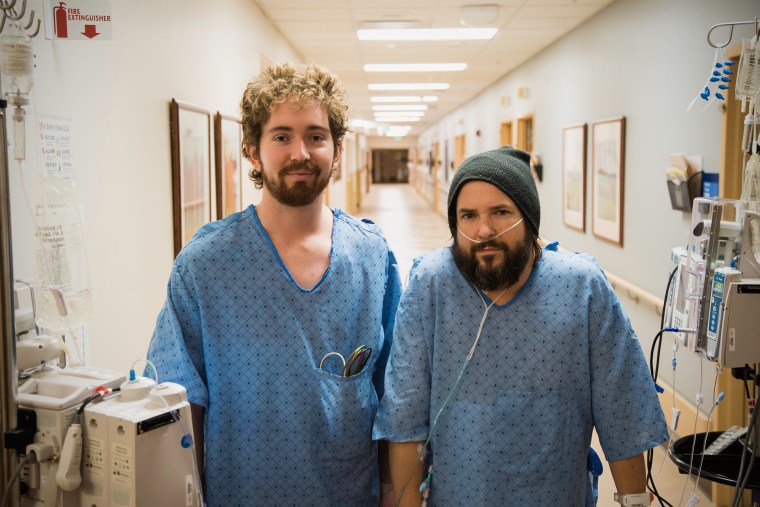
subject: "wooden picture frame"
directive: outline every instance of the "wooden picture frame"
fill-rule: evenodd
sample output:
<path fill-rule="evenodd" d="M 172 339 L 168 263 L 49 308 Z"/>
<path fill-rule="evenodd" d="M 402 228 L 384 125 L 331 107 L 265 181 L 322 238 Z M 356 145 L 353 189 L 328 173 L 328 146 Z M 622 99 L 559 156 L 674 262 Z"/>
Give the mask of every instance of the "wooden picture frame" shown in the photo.
<path fill-rule="evenodd" d="M 215 182 L 212 171 L 211 138 L 212 116 L 209 110 L 172 99 L 170 105 L 170 123 L 172 175 L 174 251 L 175 256 L 201 226 L 215 219 L 216 215 L 215 196 L 214 190 Z"/>
<path fill-rule="evenodd" d="M 242 131 L 239 118 L 217 112 L 214 117 L 214 138 L 215 152 L 217 217 L 221 218 L 242 210 L 243 206 L 242 189 L 242 184 L 244 180 L 242 158 Z"/>
<path fill-rule="evenodd" d="M 586 194 L 586 157 L 587 125 L 584 123 L 563 128 L 562 151 L 563 193 L 563 205 L 562 209 L 563 223 L 569 227 L 585 233 Z"/>
<path fill-rule="evenodd" d="M 592 124 L 592 163 L 593 197 L 592 228 L 594 236 L 619 246 L 623 247 L 623 237 L 625 146 L 625 117 L 618 117 L 609 119 L 597 121 Z"/>

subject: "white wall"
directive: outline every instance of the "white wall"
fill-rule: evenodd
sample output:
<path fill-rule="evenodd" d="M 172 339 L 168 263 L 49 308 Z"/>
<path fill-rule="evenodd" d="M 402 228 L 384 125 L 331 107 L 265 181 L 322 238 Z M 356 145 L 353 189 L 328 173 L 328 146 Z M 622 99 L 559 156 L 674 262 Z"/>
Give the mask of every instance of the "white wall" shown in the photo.
<path fill-rule="evenodd" d="M 703 86 L 713 63 L 714 51 L 705 41 L 710 26 L 725 21 L 751 20 L 760 15 L 760 4 L 755 0 L 733 0 L 727 3 L 710 0 L 618 0 L 586 23 L 502 79 L 420 136 L 421 153 L 427 153 L 434 142 L 466 134 L 466 155 L 499 147 L 499 123 L 533 113 L 535 150 L 543 156 L 544 178 L 538 185 L 542 206 L 541 235 L 550 240 L 558 240 L 565 249 L 592 252 L 606 269 L 657 296 L 664 295 L 670 264 L 670 248 L 687 243 L 689 215 L 671 209 L 663 172 L 669 164 L 669 153 L 702 154 L 707 170 L 717 172 L 720 166 L 722 121 L 720 106 L 686 112 L 687 105 Z M 596 239 L 591 233 L 590 139 L 588 145 L 586 233 L 564 227 L 562 220 L 562 176 L 561 169 L 562 127 L 593 121 L 622 115 L 626 117 L 624 248 Z M 653 311 L 640 309 L 626 297 L 625 303 L 646 353 L 659 326 L 659 318 Z M 690 401 L 698 388 L 699 362 L 691 356 L 681 360 L 681 382 L 677 387 Z M 735 29 L 734 43 L 752 35 L 750 26 Z M 664 348 L 661 372 L 669 372 L 670 346 Z M 712 392 L 712 371 L 705 369 L 704 393 Z M 524 86 L 528 91 L 527 99 L 517 99 L 517 89 Z M 728 31 L 716 33 L 718 40 L 724 40 Z M 502 97 L 508 97 L 509 107 L 502 107 Z"/>
<path fill-rule="evenodd" d="M 224 0 L 211 3 L 197 0 L 125 1 L 111 0 L 114 38 L 109 41 L 48 41 L 42 35 L 33 40 L 36 57 L 35 82 L 27 117 L 28 158 L 22 176 L 16 164 L 10 167 L 14 270 L 15 277 L 34 278 L 34 232 L 31 217 L 24 202 L 21 178 L 25 181 L 31 204 L 36 202 L 37 155 L 37 116 L 59 116 L 69 118 L 73 127 L 73 149 L 79 197 L 84 213 L 91 284 L 94 298 L 93 317 L 89 330 L 89 365 L 124 371 L 134 360 L 144 357 L 156 318 L 162 304 L 173 257 L 172 228 L 172 199 L 168 103 L 172 98 L 237 116 L 239 101 L 247 81 L 259 71 L 259 54 L 274 62 L 302 60 L 250 0 Z M 247 199 L 253 198 L 252 183 L 246 179 Z M 41 0 L 31 0 L 29 6 L 41 12 Z"/>

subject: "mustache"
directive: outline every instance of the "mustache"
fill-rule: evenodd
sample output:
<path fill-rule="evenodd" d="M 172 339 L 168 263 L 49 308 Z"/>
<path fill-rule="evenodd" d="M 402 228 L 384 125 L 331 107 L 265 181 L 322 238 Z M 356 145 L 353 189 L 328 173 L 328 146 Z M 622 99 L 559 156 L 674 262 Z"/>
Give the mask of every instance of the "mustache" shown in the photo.
<path fill-rule="evenodd" d="M 303 171 L 307 171 L 312 174 L 314 174 L 318 172 L 316 167 L 308 161 L 301 162 L 294 162 L 288 165 L 281 168 L 280 174 L 286 174 L 292 172 Z"/>
<path fill-rule="evenodd" d="M 488 248 L 495 248 L 503 250 L 507 249 L 505 244 L 499 241 L 494 240 L 490 240 L 482 243 L 477 243 L 471 246 L 471 251 L 476 252 Z"/>

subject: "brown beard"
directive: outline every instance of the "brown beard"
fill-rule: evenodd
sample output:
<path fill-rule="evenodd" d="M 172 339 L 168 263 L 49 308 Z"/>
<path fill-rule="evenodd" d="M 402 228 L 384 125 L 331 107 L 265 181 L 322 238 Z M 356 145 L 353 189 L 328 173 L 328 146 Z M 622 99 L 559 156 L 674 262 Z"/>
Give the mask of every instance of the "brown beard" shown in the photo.
<path fill-rule="evenodd" d="M 477 288 L 483 291 L 493 291 L 507 288 L 516 284 L 519 280 L 530 259 L 533 246 L 526 236 L 512 249 L 505 244 L 497 240 L 493 240 L 482 243 L 475 243 L 469 248 L 461 244 L 456 236 L 451 248 L 455 263 L 462 274 Z M 492 247 L 501 250 L 503 259 L 500 265 L 495 264 L 495 256 L 484 256 L 479 260 L 474 253 L 487 247 Z"/>
<path fill-rule="evenodd" d="M 305 206 L 310 204 L 322 194 L 334 172 L 333 168 L 325 178 L 317 178 L 312 181 L 298 181 L 288 188 L 284 182 L 287 173 L 305 169 L 309 171 L 313 174 L 319 174 L 319 169 L 308 162 L 300 162 L 291 164 L 280 169 L 277 180 L 268 179 L 264 170 L 261 170 L 263 185 L 272 195 L 276 200 L 285 205 L 296 207 Z"/>

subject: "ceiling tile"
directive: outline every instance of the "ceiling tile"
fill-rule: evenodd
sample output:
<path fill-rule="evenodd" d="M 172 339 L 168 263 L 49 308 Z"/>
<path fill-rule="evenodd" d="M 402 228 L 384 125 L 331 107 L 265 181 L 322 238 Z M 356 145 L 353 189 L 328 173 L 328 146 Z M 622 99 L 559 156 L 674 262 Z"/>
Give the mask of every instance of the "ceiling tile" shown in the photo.
<path fill-rule="evenodd" d="M 400 92 L 369 92 L 367 84 L 377 82 L 450 82 L 450 90 L 429 92 L 438 96 L 440 101 L 432 104 L 423 120 L 416 124 L 409 135 L 415 135 L 466 102 L 558 38 L 583 22 L 613 0 L 489 0 L 485 3 L 500 5 L 498 16 L 493 26 L 501 29 L 493 39 L 482 41 L 444 41 L 428 42 L 358 41 L 355 30 L 365 21 L 417 20 L 423 28 L 461 27 L 461 6 L 470 0 L 320 0 L 318 4 L 311 0 L 254 0 L 280 31 L 304 58 L 324 66 L 339 76 L 346 88 L 351 102 L 350 116 L 372 118 L 370 95 L 396 95 Z M 420 62 L 464 62 L 469 66 L 464 72 L 426 73 L 367 73 L 362 69 L 365 63 L 415 63 Z"/>
<path fill-rule="evenodd" d="M 589 17 L 600 9 L 601 5 L 556 5 L 548 9 L 547 6 L 526 6 L 519 9 L 516 15 L 516 19 L 522 19 L 529 18 L 533 19 L 558 18 L 585 18 Z"/>
<path fill-rule="evenodd" d="M 267 13 L 270 19 L 277 22 L 284 21 L 302 21 L 306 20 L 317 21 L 350 21 L 350 11 L 344 8 L 322 9 L 304 9 L 290 8 L 277 8 L 268 9 Z"/>

